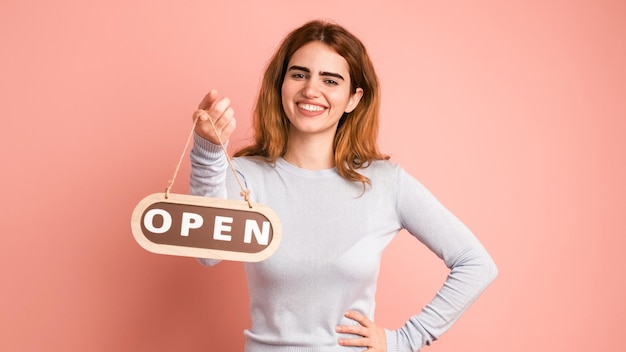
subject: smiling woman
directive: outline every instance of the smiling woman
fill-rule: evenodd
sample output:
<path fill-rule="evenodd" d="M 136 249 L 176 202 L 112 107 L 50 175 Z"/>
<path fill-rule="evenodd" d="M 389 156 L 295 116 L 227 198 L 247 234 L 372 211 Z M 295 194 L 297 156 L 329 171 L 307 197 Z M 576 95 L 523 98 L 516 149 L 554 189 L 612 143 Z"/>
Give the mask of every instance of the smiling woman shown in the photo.
<path fill-rule="evenodd" d="M 312 169 L 326 169 L 334 166 L 335 162 L 334 157 L 333 142 L 340 119 L 345 115 L 353 111 L 359 102 L 363 93 L 363 89 L 359 87 L 351 91 L 349 68 L 347 61 L 324 43 L 318 42 L 311 42 L 298 49 L 289 61 L 287 73 L 284 79 L 281 92 L 283 109 L 289 121 L 289 136 L 287 150 L 283 158 L 293 164 L 302 167 Z M 312 154 L 318 156 L 314 165 L 306 165 L 307 161 L 300 158 L 300 154 L 294 151 L 303 151 L 307 154 Z M 312 148 L 308 153 L 305 148 Z"/>
<path fill-rule="evenodd" d="M 295 30 L 287 36 L 270 62 L 265 73 L 255 112 L 255 143 L 235 154 L 233 161 L 237 173 L 252 192 L 252 201 L 267 205 L 276 212 L 283 226 L 283 238 L 280 246 L 272 256 L 262 262 L 245 264 L 250 294 L 251 327 L 246 330 L 246 352 L 277 351 L 347 351 L 346 346 L 361 351 L 415 351 L 435 340 L 451 326 L 496 276 L 497 270 L 492 259 L 474 235 L 426 189 L 413 177 L 378 151 L 376 140 L 378 131 L 379 91 L 377 77 L 363 44 L 343 27 L 331 23 L 312 21 Z M 413 315 L 401 329 L 385 329 L 374 322 L 375 293 L 382 253 L 397 233 L 405 229 L 443 260 L 451 272 L 433 300 L 420 312 Z M 226 158 L 219 144 L 228 139 L 237 124 L 228 98 L 219 98 L 213 89 L 202 101 L 196 114 L 195 143 L 192 152 L 191 192 L 202 196 L 237 198 L 239 186 L 235 176 L 227 172 Z M 217 264 L 217 260 L 199 258 L 200 262 L 207 265 Z"/>
<path fill-rule="evenodd" d="M 379 152 L 377 145 L 380 101 L 379 82 L 373 65 L 365 47 L 360 40 L 341 26 L 317 21 L 313 21 L 295 30 L 286 38 L 271 59 L 263 78 L 254 115 L 255 143 L 239 151 L 235 156 L 261 156 L 272 162 L 285 155 L 290 137 L 288 120 L 283 103 L 282 88 L 292 58 L 302 49 L 309 44 L 323 44 L 342 59 L 338 67 L 344 68 L 344 61 L 348 70 L 341 76 L 349 80 L 349 90 L 351 95 L 358 94 L 359 101 L 350 114 L 344 114 L 340 120 L 333 142 L 334 148 L 334 164 L 340 175 L 347 179 L 366 183 L 368 178 L 355 170 L 372 160 L 380 160 L 389 158 Z M 314 168 L 320 165 L 309 165 Z M 360 89 L 363 93 L 356 93 Z"/>

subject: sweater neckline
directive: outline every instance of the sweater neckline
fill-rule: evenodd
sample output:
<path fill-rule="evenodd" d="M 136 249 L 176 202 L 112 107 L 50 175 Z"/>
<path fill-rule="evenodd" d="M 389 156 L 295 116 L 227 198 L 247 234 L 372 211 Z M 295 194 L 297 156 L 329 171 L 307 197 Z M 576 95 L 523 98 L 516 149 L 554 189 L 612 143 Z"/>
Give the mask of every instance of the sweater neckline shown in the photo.
<path fill-rule="evenodd" d="M 298 176 L 314 179 L 319 179 L 333 177 L 339 175 L 336 167 L 326 169 L 316 170 L 310 170 L 301 168 L 290 163 L 283 158 L 278 158 L 276 163 L 278 167 L 289 172 Z"/>

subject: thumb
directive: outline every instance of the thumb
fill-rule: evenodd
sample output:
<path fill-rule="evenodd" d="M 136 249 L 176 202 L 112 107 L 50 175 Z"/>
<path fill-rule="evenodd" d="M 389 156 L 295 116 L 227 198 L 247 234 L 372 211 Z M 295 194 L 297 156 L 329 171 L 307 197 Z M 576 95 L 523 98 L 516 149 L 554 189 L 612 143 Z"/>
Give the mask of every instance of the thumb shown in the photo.
<path fill-rule="evenodd" d="M 213 103 L 216 101 L 218 94 L 217 90 L 213 89 L 211 89 L 204 97 L 198 106 L 198 109 L 210 109 Z"/>

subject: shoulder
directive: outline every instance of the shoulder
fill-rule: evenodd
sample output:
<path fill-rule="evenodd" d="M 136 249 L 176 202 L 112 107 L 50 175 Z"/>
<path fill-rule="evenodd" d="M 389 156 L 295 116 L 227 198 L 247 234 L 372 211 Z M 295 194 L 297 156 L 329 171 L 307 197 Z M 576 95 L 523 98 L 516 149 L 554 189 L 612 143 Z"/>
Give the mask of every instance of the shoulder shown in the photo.
<path fill-rule="evenodd" d="M 233 162 L 233 163 L 241 165 L 250 165 L 250 166 L 254 165 L 258 167 L 274 166 L 273 165 L 273 163 L 269 162 L 264 158 L 260 156 L 240 156 L 232 158 Z"/>
<path fill-rule="evenodd" d="M 392 178 L 398 177 L 401 173 L 405 173 L 401 166 L 389 160 L 375 160 L 370 162 L 363 167 L 357 170 L 365 176 L 371 179 L 374 179 L 379 177 Z"/>
<path fill-rule="evenodd" d="M 240 173 L 249 174 L 260 173 L 264 173 L 276 170 L 275 163 L 268 161 L 263 157 L 257 156 L 240 156 L 232 159 L 233 165 Z"/>
<path fill-rule="evenodd" d="M 419 180 L 400 165 L 389 160 L 377 160 L 372 162 L 366 167 L 359 169 L 359 172 L 370 179 L 371 185 L 374 187 L 383 187 L 389 190 L 395 190 L 407 187 L 418 188 L 424 187 Z"/>

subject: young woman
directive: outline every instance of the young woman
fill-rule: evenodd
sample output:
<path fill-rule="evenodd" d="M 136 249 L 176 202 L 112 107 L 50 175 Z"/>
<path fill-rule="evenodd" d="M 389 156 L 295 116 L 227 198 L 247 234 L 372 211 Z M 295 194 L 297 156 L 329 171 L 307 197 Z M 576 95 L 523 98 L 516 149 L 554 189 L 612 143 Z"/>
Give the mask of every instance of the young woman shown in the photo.
<path fill-rule="evenodd" d="M 236 153 L 233 162 L 239 176 L 251 192 L 251 201 L 272 207 L 280 219 L 283 230 L 281 245 L 271 257 L 261 262 L 244 264 L 250 293 L 251 327 L 245 331 L 247 352 L 399 351 L 416 351 L 435 340 L 451 326 L 496 276 L 496 266 L 477 238 L 420 183 L 379 151 L 376 143 L 379 117 L 379 85 L 373 66 L 362 43 L 340 25 L 314 20 L 293 31 L 286 37 L 269 63 L 262 82 L 254 115 L 254 143 Z M 399 330 L 387 330 L 373 322 L 375 294 L 382 252 L 401 229 L 406 230 L 441 258 L 450 269 L 450 275 L 430 303 L 414 315 Z M 203 99 L 194 115 L 198 119 L 192 153 L 191 192 L 197 195 L 241 199 L 239 187 L 218 142 L 228 140 L 236 125 L 229 98 L 220 98 L 213 89 Z M 407 267 L 403 269 L 408 275 L 420 275 L 416 269 Z M 199 259 L 204 265 L 214 265 L 217 260 Z"/>

